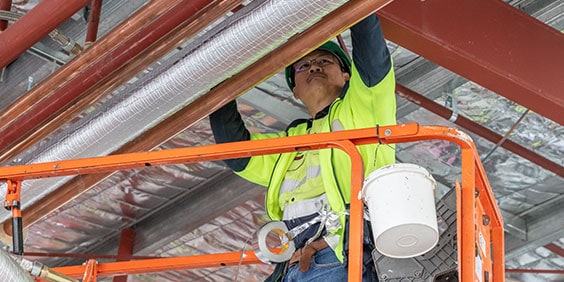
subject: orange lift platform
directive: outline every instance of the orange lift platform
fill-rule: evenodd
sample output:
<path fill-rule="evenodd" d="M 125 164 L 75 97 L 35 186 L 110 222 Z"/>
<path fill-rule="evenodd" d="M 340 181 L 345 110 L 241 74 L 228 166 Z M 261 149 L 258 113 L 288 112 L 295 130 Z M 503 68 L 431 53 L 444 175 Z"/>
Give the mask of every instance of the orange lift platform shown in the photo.
<path fill-rule="evenodd" d="M 262 140 L 237 142 L 204 146 L 98 157 L 6 167 L 0 167 L 0 181 L 7 183 L 6 207 L 12 211 L 14 253 L 23 254 L 23 248 L 20 200 L 21 183 L 25 180 L 51 177 L 108 172 L 127 169 L 138 169 L 146 167 L 237 158 L 269 154 L 332 148 L 340 149 L 350 156 L 352 166 L 351 195 L 360 195 L 364 179 L 362 160 L 356 146 L 367 144 L 391 144 L 432 140 L 445 140 L 458 145 L 461 150 L 461 183 L 456 182 L 456 217 L 458 281 L 466 282 L 505 281 L 503 221 L 474 143 L 468 135 L 456 129 L 440 126 L 421 126 L 415 123 L 389 126 Z M 94 260 L 88 260 L 84 265 L 53 268 L 51 271 L 86 281 L 96 281 L 97 277 L 102 277 L 186 269 L 218 267 L 262 263 L 251 250 L 242 253 L 237 252 L 179 257 L 100 263 Z M 348 281 L 361 281 L 362 273 L 363 201 L 357 197 L 351 196 L 350 211 L 349 272 Z"/>

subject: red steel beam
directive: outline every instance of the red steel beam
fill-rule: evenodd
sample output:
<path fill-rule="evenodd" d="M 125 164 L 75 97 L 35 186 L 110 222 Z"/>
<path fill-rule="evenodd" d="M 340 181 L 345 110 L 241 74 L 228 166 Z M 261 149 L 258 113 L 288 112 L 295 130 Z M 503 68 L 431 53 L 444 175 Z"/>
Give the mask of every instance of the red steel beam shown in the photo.
<path fill-rule="evenodd" d="M 496 0 L 458 0 L 455 4 L 450 0 L 434 0 L 430 1 L 412 0 L 395 1 L 378 12 L 387 38 L 446 68 L 536 112 L 560 124 L 564 124 L 564 95 L 562 89 L 562 75 L 564 71 L 564 35 L 552 28 L 502 1 Z"/>
<path fill-rule="evenodd" d="M 0 56 L 0 69 L 6 66 L 44 37 L 79 10 L 87 4 L 90 0 L 44 0 L 7 28 L 4 32 L 0 33 L 0 43 L 2 56 Z"/>
<path fill-rule="evenodd" d="M 508 273 L 526 273 L 545 274 L 564 274 L 564 270 L 552 269 L 506 269 L 504 270 Z"/>
<path fill-rule="evenodd" d="M 504 148 L 560 176 L 564 178 L 564 168 L 558 164 L 510 140 L 506 140 L 500 146 Z M 446 108 L 441 106 L 430 99 L 400 84 L 396 84 L 396 91 L 398 95 L 417 105 L 422 107 L 448 120 L 452 115 L 452 111 Z M 459 115 L 454 123 L 474 133 L 479 135 L 489 141 L 497 144 L 503 137 L 496 133 L 469 119 Z"/>
<path fill-rule="evenodd" d="M 552 252 L 553 252 L 558 255 L 562 257 L 564 257 L 564 249 L 561 247 L 553 243 L 550 243 L 544 246 L 544 247 Z"/>

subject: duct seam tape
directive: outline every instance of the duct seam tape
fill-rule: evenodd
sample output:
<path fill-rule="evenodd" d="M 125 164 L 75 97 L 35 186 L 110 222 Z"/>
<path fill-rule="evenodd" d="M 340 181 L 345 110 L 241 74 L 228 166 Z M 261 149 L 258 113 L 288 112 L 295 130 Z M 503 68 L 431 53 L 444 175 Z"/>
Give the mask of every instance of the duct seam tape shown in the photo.
<path fill-rule="evenodd" d="M 277 263 L 286 261 L 290 259 L 292 255 L 295 250 L 295 246 L 293 240 L 282 240 L 282 245 L 278 253 L 273 252 L 267 245 L 268 236 L 271 232 L 277 235 L 281 238 L 287 237 L 288 230 L 284 222 L 280 221 L 270 221 L 261 227 L 258 232 L 258 250 L 255 249 L 254 252 L 258 259 L 265 263 L 269 263 L 273 262 Z"/>

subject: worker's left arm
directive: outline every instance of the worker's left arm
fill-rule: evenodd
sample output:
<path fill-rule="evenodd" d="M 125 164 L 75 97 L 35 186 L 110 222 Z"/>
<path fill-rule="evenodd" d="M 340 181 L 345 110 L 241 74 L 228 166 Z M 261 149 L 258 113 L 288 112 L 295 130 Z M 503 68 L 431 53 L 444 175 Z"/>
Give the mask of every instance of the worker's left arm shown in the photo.
<path fill-rule="evenodd" d="M 345 107 L 349 107 L 350 111 L 353 116 L 354 125 L 349 125 L 349 127 L 359 128 L 363 127 L 379 125 L 388 125 L 395 124 L 395 111 L 396 107 L 395 98 L 395 78 L 391 56 L 386 44 L 380 25 L 379 19 L 374 14 L 361 21 L 351 28 L 353 66 L 349 83 L 349 88 L 344 99 Z"/>
<path fill-rule="evenodd" d="M 369 16 L 351 28 L 351 36 L 353 51 L 353 61 L 356 68 L 365 85 L 369 87 L 375 86 L 391 72 L 392 64 L 391 57 L 384 38 L 378 18 L 374 14 Z"/>
<path fill-rule="evenodd" d="M 353 64 L 348 87 L 340 105 L 339 118 L 345 129 L 365 128 L 390 125 L 396 124 L 395 76 L 391 56 L 389 52 L 378 20 L 375 15 L 371 15 L 351 28 L 351 34 L 353 49 Z M 360 152 L 363 157 L 365 172 L 367 174 L 379 167 L 395 162 L 395 152 L 393 146 L 363 146 L 359 147 Z M 338 179 L 350 179 L 350 172 L 337 171 Z"/>

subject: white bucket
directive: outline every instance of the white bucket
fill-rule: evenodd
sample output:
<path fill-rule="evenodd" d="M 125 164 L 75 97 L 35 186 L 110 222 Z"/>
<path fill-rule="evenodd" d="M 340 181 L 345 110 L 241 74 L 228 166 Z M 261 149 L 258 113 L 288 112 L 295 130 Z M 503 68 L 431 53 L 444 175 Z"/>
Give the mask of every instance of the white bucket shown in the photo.
<path fill-rule="evenodd" d="M 384 255 L 394 258 L 409 258 L 423 254 L 430 250 L 437 244 L 439 237 L 436 215 L 434 192 L 436 188 L 436 182 L 427 170 L 415 164 L 393 164 L 374 171 L 365 179 L 361 195 L 369 211 L 376 249 Z"/>

